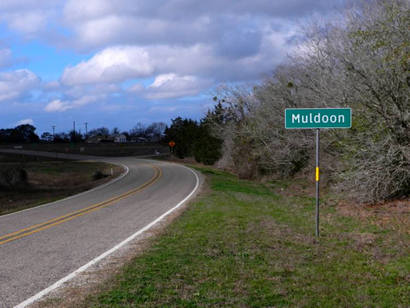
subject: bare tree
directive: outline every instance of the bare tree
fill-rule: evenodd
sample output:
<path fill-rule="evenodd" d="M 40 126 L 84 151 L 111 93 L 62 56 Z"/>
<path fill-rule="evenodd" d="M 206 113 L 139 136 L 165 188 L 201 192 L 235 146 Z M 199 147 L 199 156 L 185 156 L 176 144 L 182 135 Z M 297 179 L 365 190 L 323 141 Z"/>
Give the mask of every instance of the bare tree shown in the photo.
<path fill-rule="evenodd" d="M 290 176 L 307 166 L 312 147 L 311 131 L 285 131 L 284 126 L 284 109 L 291 107 L 352 107 L 354 115 L 352 130 L 329 130 L 324 135 L 322 146 L 325 158 L 329 160 L 331 169 L 338 170 L 340 185 L 361 201 L 376 201 L 410 194 L 410 157 L 409 53 L 408 49 L 410 20 L 409 2 L 404 0 L 377 0 L 367 2 L 346 12 L 338 22 L 322 26 L 314 25 L 306 31 L 305 40 L 299 51 L 289 57 L 286 63 L 277 68 L 271 78 L 251 89 L 221 88 L 217 100 L 223 103 L 226 123 L 215 123 L 214 133 L 224 139 L 225 153 L 221 164 L 239 170 L 246 170 L 248 178 L 260 172 L 281 176 Z"/>

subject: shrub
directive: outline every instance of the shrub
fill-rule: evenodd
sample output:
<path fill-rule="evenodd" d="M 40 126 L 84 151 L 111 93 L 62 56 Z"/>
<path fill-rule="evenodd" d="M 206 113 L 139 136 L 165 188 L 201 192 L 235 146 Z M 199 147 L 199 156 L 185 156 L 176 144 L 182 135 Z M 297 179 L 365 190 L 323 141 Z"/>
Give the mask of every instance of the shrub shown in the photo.
<path fill-rule="evenodd" d="M 197 162 L 201 162 L 207 165 L 213 165 L 221 156 L 221 150 L 222 142 L 221 140 L 210 135 L 206 128 L 202 128 L 202 129 L 197 140 L 194 144 L 193 150 L 194 154 L 194 157 Z"/>
<path fill-rule="evenodd" d="M 98 180 L 106 177 L 109 176 L 105 174 L 101 171 L 100 170 L 96 171 L 93 175 L 93 180 Z"/>
<path fill-rule="evenodd" d="M 10 167 L 4 169 L 0 171 L 0 187 L 4 189 L 20 189 L 25 187 L 28 186 L 28 178 L 27 171 L 24 169 L 20 167 Z"/>

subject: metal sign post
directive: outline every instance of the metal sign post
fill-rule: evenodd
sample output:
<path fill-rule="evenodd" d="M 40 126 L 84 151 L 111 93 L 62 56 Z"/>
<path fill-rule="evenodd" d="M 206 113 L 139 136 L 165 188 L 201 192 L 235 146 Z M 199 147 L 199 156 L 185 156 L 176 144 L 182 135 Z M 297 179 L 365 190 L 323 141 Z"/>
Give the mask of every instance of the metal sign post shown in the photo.
<path fill-rule="evenodd" d="M 176 144 L 172 139 L 168 144 L 170 148 L 170 152 L 174 153 L 174 148 Z"/>
<path fill-rule="evenodd" d="M 316 174 L 315 178 L 316 186 L 316 231 L 315 233 L 318 238 L 319 235 L 319 187 L 320 179 L 319 160 L 319 151 L 320 133 L 320 129 L 316 129 Z"/>
<path fill-rule="evenodd" d="M 352 121 L 352 113 L 350 108 L 293 108 L 285 110 L 285 129 L 316 129 L 316 166 L 315 170 L 316 196 L 316 211 L 315 220 L 316 224 L 315 233 L 318 238 L 319 236 L 319 195 L 320 173 L 319 157 L 320 143 L 320 128 L 350 128 Z"/>

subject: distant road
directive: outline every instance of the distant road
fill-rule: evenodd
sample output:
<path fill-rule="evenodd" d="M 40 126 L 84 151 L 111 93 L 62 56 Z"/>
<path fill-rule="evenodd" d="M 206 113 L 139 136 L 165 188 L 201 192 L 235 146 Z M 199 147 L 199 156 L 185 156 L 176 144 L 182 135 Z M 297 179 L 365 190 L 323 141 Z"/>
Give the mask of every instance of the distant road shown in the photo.
<path fill-rule="evenodd" d="M 198 175 L 190 169 L 176 164 L 129 157 L 114 158 L 61 154 L 57 156 L 61 158 L 94 160 L 123 165 L 129 171 L 121 178 L 113 181 L 108 184 L 78 195 L 56 202 L 6 215 L 0 217 L 0 307 L 11 307 L 22 302 L 48 287 L 102 254 L 147 225 L 174 207 L 196 190 L 199 185 Z M 40 155 L 55 157 L 54 153 L 6 150 L 9 152 Z"/>

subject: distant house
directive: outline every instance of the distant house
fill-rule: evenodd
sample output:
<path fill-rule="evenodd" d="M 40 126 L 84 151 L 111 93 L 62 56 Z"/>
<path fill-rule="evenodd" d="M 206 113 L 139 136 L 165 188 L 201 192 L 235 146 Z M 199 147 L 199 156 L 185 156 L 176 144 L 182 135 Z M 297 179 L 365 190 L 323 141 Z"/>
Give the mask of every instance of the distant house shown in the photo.
<path fill-rule="evenodd" d="M 131 138 L 130 141 L 132 143 L 144 143 L 148 142 L 148 139 L 144 137 L 133 137 L 135 138 Z"/>
<path fill-rule="evenodd" d="M 108 137 L 102 138 L 100 141 L 100 143 L 114 143 L 114 137 L 110 136 Z"/>
<path fill-rule="evenodd" d="M 126 142 L 126 137 L 123 135 L 104 136 L 100 136 L 96 135 L 97 136 L 92 136 L 88 138 L 87 137 L 86 143 L 111 143 L 118 142 L 118 143 L 122 142 Z M 124 136 L 124 138 L 122 137 L 120 136 Z M 124 139 L 125 137 L 125 141 L 123 141 Z"/>
<path fill-rule="evenodd" d="M 100 143 L 103 138 L 104 137 L 98 136 L 92 136 L 88 138 L 87 137 L 86 143 Z"/>
<path fill-rule="evenodd" d="M 125 135 L 123 134 L 118 134 L 113 136 L 115 144 L 116 143 L 126 143 L 127 141 L 127 139 Z"/>

